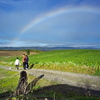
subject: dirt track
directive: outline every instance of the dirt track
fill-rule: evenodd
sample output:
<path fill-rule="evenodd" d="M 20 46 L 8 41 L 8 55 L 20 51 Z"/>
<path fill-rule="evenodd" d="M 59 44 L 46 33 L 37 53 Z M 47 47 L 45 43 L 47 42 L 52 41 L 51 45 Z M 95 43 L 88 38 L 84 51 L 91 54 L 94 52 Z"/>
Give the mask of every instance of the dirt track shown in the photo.
<path fill-rule="evenodd" d="M 42 74 L 44 74 L 44 78 L 51 81 L 57 82 L 61 84 L 65 84 L 73 86 L 81 87 L 87 89 L 97 90 L 100 91 L 100 77 L 98 76 L 92 76 L 83 74 L 79 74 L 67 72 L 57 71 L 50 70 L 38 69 L 29 69 L 31 70 L 26 70 L 28 74 L 30 74 L 34 76 L 38 76 Z M 0 65 L 0 68 L 4 68 L 9 70 L 13 70 L 15 71 L 17 70 L 13 67 L 12 69 L 9 69 L 9 67 Z M 22 71 L 21 67 L 19 71 L 19 72 Z"/>
<path fill-rule="evenodd" d="M 57 82 L 61 84 L 67 84 L 73 86 L 81 87 L 87 89 L 100 90 L 100 77 L 87 75 L 82 74 L 78 74 L 66 72 L 56 71 L 49 70 L 39 69 L 30 69 L 32 70 L 28 70 L 27 72 L 32 75 L 38 76 L 42 74 L 44 74 L 44 78 L 49 80 L 52 81 Z"/>

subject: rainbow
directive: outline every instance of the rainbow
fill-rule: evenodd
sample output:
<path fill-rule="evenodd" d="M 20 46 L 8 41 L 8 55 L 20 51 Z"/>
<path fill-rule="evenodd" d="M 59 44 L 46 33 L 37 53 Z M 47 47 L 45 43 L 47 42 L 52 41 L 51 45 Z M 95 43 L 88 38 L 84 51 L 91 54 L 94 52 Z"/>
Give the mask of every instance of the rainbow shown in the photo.
<path fill-rule="evenodd" d="M 57 10 L 52 11 L 41 16 L 42 17 L 36 17 L 38 18 L 34 19 L 27 25 L 25 27 L 21 29 L 20 34 L 24 34 L 25 33 L 32 28 L 38 24 L 39 24 L 53 17 L 58 16 L 62 14 L 69 13 L 81 12 L 85 12 L 98 13 L 99 11 L 99 9 L 88 7 L 74 7 L 70 8 L 72 7 L 67 8 L 65 7 L 66 8 L 61 8 Z"/>

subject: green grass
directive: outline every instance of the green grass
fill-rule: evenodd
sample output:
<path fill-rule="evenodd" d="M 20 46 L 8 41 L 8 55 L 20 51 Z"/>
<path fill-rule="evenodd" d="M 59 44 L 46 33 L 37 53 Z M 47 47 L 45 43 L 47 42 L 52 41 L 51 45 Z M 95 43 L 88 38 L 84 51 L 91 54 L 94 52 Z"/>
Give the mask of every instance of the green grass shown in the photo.
<path fill-rule="evenodd" d="M 69 100 L 74 100 L 72 99 L 77 100 L 99 100 L 100 98 L 92 96 L 91 97 L 87 96 L 81 96 L 85 93 L 79 95 L 78 92 L 80 93 L 80 91 L 84 91 L 76 87 L 72 87 L 67 85 L 60 84 L 53 82 L 52 82 L 48 80 L 42 79 L 38 81 L 36 85 L 33 89 L 34 89 L 32 93 L 26 96 L 23 96 L 21 95 L 17 97 L 15 97 L 11 100 L 16 100 L 16 98 L 28 98 L 28 100 L 44 100 L 44 98 L 53 98 L 66 100 L 66 97 Z M 15 71 L 5 70 L 7 69 L 0 68 L 0 100 L 4 100 L 6 99 L 4 98 L 9 98 L 9 94 L 13 93 L 16 88 L 17 84 L 18 84 L 19 76 L 19 72 Z M 28 82 L 32 81 L 35 77 L 30 75 L 28 75 Z M 79 92 L 72 91 L 70 90 L 76 90 Z M 37 99 L 37 97 L 41 98 L 42 99 Z M 7 99 L 5 100 L 10 100 L 11 99 Z"/>
<path fill-rule="evenodd" d="M 16 88 L 16 84 L 18 83 L 17 79 L 18 81 L 18 76 L 17 72 L 10 71 L 0 68 L 0 93 L 10 91 L 12 91 Z"/>
<path fill-rule="evenodd" d="M 0 93 L 5 92 L 9 91 L 7 90 L 11 91 L 15 90 L 16 87 L 18 83 L 19 79 L 19 75 L 20 73 L 15 71 L 5 70 L 7 69 L 0 68 Z M 40 87 L 46 86 L 54 84 L 58 84 L 56 82 L 52 82 L 48 80 L 42 79 L 41 80 L 37 82 L 37 86 L 33 87 L 36 89 Z M 35 76 L 28 75 L 28 82 L 31 82 L 35 77 Z"/>
<path fill-rule="evenodd" d="M 81 73 L 93 75 L 97 75 L 100 76 L 100 50 L 84 50 L 78 49 L 80 50 L 60 50 L 50 51 L 35 55 L 31 55 L 30 58 L 30 64 L 34 63 L 38 63 L 36 64 L 35 64 L 34 68 L 44 69 L 55 70 L 65 71 L 68 72 Z"/>
<path fill-rule="evenodd" d="M 15 91 L 16 88 L 18 84 L 19 79 L 19 75 L 20 73 L 15 71 L 5 70 L 7 69 L 0 68 L 0 94 L 4 94 L 2 95 L 0 95 L 0 99 L 1 100 L 1 98 L 5 98 L 7 94 L 7 96 L 8 96 Z M 48 80 L 42 79 L 38 81 L 36 85 L 33 89 L 36 90 L 42 87 L 51 85 L 56 84 L 58 84 L 56 82 L 52 82 Z M 37 77 L 29 75 L 28 76 L 28 82 L 30 82 L 35 78 Z"/>
<path fill-rule="evenodd" d="M 44 69 L 55 70 L 70 72 L 79 73 L 94 75 L 100 76 L 100 50 L 88 50 L 77 49 L 73 50 L 57 50 L 45 52 L 38 54 L 34 55 L 30 55 L 29 58 L 29 62 L 30 66 L 31 64 L 35 64 L 34 68 Z M 0 58 L 1 62 L 1 64 L 5 65 L 14 66 L 14 62 L 16 58 L 17 57 L 7 57 L 9 58 L 5 57 L 7 58 Z M 19 57 L 20 61 L 22 61 L 22 57 L 21 56 Z"/>
<path fill-rule="evenodd" d="M 80 50 L 60 50 L 50 51 L 39 54 L 33 56 L 29 56 L 32 58 L 30 58 L 30 62 L 44 62 L 42 63 L 51 62 L 61 62 L 59 63 L 65 62 L 69 62 L 69 61 L 74 63 L 82 65 L 82 64 L 89 65 L 96 65 L 100 64 L 100 59 L 99 61 L 100 57 L 100 50 L 84 50 L 78 49 Z"/>

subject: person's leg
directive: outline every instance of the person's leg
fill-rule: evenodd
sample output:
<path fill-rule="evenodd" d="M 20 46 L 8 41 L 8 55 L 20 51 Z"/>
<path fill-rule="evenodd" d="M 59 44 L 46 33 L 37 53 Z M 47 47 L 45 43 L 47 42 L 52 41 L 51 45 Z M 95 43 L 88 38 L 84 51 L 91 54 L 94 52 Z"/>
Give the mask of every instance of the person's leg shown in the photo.
<path fill-rule="evenodd" d="M 26 63 L 26 69 L 28 69 L 28 63 Z"/>
<path fill-rule="evenodd" d="M 23 68 L 25 71 L 26 64 L 27 63 L 23 62 Z"/>
<path fill-rule="evenodd" d="M 28 61 L 27 63 L 27 69 L 29 66 Z"/>
<path fill-rule="evenodd" d="M 24 63 L 23 61 L 23 69 L 25 69 L 26 65 L 25 61 Z"/>
<path fill-rule="evenodd" d="M 17 70 L 19 70 L 19 65 L 17 65 Z"/>

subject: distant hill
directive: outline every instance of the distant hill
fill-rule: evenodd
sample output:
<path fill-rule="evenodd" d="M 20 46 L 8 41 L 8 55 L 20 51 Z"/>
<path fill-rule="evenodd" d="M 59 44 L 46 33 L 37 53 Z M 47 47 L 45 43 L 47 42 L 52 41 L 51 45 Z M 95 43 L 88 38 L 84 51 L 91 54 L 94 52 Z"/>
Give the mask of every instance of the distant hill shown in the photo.
<path fill-rule="evenodd" d="M 23 50 L 30 49 L 34 49 L 44 51 L 48 51 L 55 50 L 59 50 L 72 49 L 100 49 L 99 47 L 42 47 L 38 46 L 34 46 L 32 47 L 0 47 L 0 50 L 21 50 L 25 49 Z"/>

